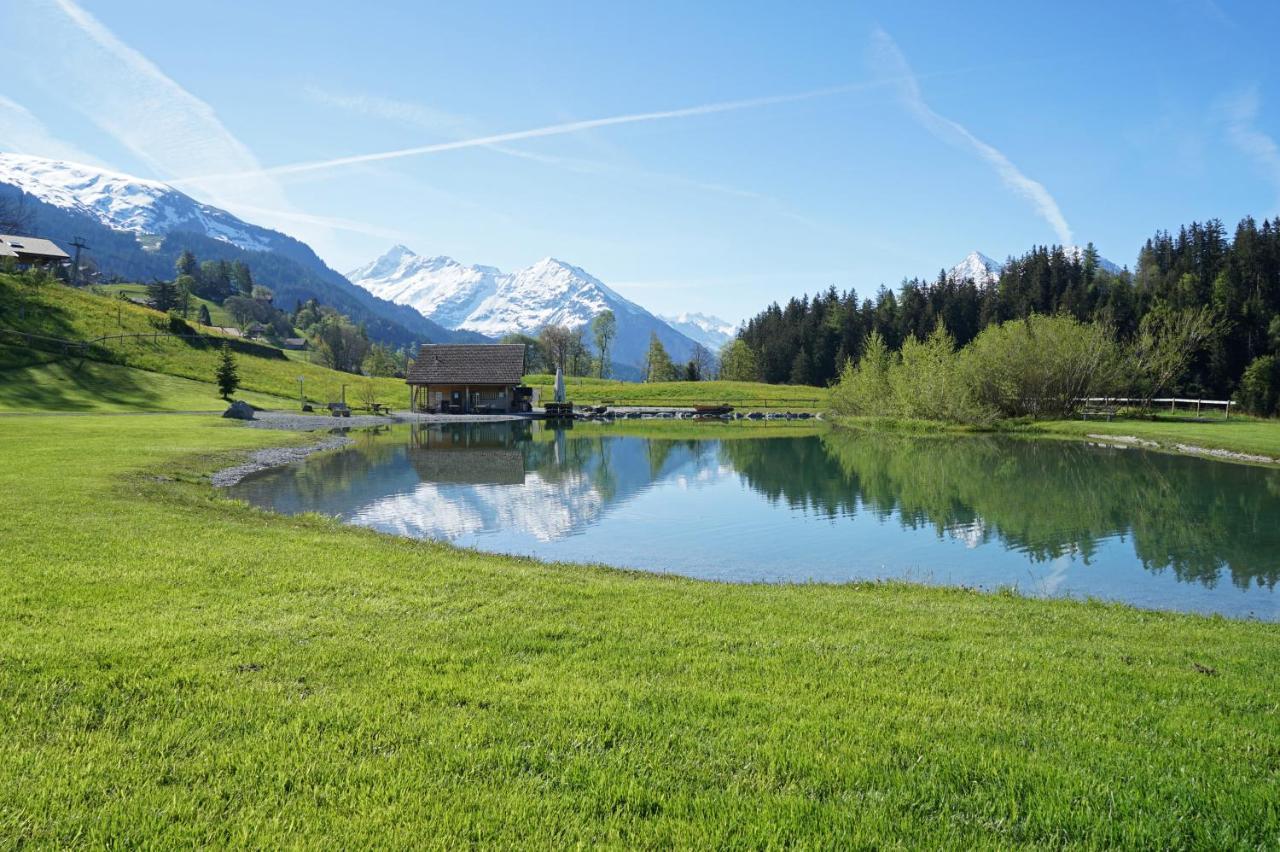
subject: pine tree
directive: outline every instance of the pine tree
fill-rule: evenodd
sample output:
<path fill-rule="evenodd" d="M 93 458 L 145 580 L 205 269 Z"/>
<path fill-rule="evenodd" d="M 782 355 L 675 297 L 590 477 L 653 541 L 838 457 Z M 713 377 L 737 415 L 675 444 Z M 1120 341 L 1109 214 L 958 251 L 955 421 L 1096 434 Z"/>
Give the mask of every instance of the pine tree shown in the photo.
<path fill-rule="evenodd" d="M 152 282 L 147 288 L 148 300 L 148 305 L 155 310 L 167 313 L 179 306 L 179 300 L 178 291 L 174 283 L 170 281 L 157 280 Z"/>
<path fill-rule="evenodd" d="M 198 314 L 198 322 L 206 326 L 210 326 L 213 324 L 207 305 L 202 303 L 200 306 Z"/>
<path fill-rule="evenodd" d="M 229 399 L 231 394 L 239 387 L 239 379 L 238 370 L 234 356 L 228 346 L 224 344 L 222 348 L 215 376 L 219 391 L 223 399 Z"/>
<path fill-rule="evenodd" d="M 231 271 L 231 279 L 237 291 L 242 295 L 250 295 L 253 291 L 254 287 L 254 283 L 250 268 L 247 264 L 242 261 L 236 261 L 232 264 Z"/>
<path fill-rule="evenodd" d="M 179 276 L 186 275 L 194 278 L 198 272 L 198 265 L 196 257 L 190 250 L 184 249 L 180 254 L 176 261 L 175 265 L 176 271 Z"/>

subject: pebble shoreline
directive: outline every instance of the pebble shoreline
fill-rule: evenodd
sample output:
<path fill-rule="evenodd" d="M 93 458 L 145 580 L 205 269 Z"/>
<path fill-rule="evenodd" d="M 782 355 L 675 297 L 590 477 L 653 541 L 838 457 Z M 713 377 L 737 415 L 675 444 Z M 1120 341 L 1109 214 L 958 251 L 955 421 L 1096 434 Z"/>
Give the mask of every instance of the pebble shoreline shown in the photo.
<path fill-rule="evenodd" d="M 310 446 L 270 448 L 257 451 L 252 454 L 247 462 L 214 473 L 211 477 L 211 484 L 216 487 L 227 487 L 236 484 L 250 474 L 299 461 L 314 453 L 344 447 L 354 442 L 346 435 L 334 435 Z"/>

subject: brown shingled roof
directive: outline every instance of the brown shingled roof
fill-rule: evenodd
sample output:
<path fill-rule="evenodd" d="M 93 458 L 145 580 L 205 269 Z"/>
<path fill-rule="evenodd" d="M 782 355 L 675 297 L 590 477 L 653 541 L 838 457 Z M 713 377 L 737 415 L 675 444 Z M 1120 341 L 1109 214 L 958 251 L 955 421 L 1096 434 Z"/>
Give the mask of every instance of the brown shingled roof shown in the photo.
<path fill-rule="evenodd" d="M 489 384 L 518 385 L 523 379 L 525 353 L 523 344 L 428 344 L 421 347 L 418 357 L 409 369 L 406 380 L 410 384 Z"/>

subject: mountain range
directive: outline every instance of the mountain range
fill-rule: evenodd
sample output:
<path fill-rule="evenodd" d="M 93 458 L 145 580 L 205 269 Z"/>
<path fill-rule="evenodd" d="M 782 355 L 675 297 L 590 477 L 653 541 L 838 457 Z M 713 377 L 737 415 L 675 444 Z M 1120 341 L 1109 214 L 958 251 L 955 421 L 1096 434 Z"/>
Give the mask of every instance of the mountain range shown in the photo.
<path fill-rule="evenodd" d="M 716 353 L 735 336 L 737 328 L 734 324 L 714 316 L 695 312 L 686 312 L 674 316 L 658 315 L 670 326 L 711 351 Z"/>
<path fill-rule="evenodd" d="M 285 234 L 245 222 L 228 212 L 200 202 L 166 184 L 89 166 L 23 155 L 0 153 L 0 198 L 21 199 L 30 218 L 27 230 L 65 245 L 78 236 L 88 243 L 89 255 L 104 275 L 139 281 L 173 277 L 175 259 L 186 248 L 203 260 L 242 260 L 251 267 L 257 280 L 274 291 L 276 304 L 287 309 L 296 302 L 314 298 L 365 324 L 371 338 L 400 347 L 426 341 L 457 342 L 485 340 L 481 335 L 447 329 L 409 308 L 383 300 L 352 284 L 328 266 L 305 244 Z"/>
<path fill-rule="evenodd" d="M 1005 265 L 978 251 L 973 251 L 949 270 L 948 277 L 958 280 L 972 279 L 976 284 L 983 285 L 994 283 L 998 278 Z M 1099 256 L 1098 267 L 1112 274 L 1117 274 L 1122 271 L 1120 265 Z M 1085 249 L 1079 246 L 1064 246 L 1063 251 L 1068 258 L 1078 259 L 1083 256 Z"/>
<path fill-rule="evenodd" d="M 610 360 L 623 369 L 618 375 L 633 373 L 644 362 L 651 334 L 656 334 L 673 360 L 688 361 L 699 341 L 624 297 L 581 268 L 549 256 L 526 268 L 509 273 L 492 266 L 467 265 L 447 256 L 422 256 L 399 244 L 375 260 L 346 274 L 352 283 L 385 300 L 412 307 L 431 320 L 449 329 L 480 333 L 494 338 L 513 333 L 534 334 L 549 324 L 578 328 L 588 325 L 595 316 L 610 309 L 618 322 Z"/>

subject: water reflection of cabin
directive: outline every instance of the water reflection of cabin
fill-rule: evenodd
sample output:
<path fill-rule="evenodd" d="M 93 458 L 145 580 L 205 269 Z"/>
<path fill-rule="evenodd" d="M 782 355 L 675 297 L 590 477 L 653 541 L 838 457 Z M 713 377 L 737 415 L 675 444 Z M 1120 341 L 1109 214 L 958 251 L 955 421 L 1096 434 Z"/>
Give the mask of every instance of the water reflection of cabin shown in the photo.
<path fill-rule="evenodd" d="M 446 484 L 523 484 L 525 473 L 524 456 L 518 446 L 529 439 L 529 424 L 525 422 L 489 424 L 451 424 L 411 425 L 410 430 L 410 461 L 422 481 Z"/>
<path fill-rule="evenodd" d="M 446 413 L 505 413 L 518 410 L 523 399 L 519 393 L 524 371 L 525 347 L 521 344 L 430 344 L 422 346 L 406 377 L 411 390 L 411 410 Z"/>

